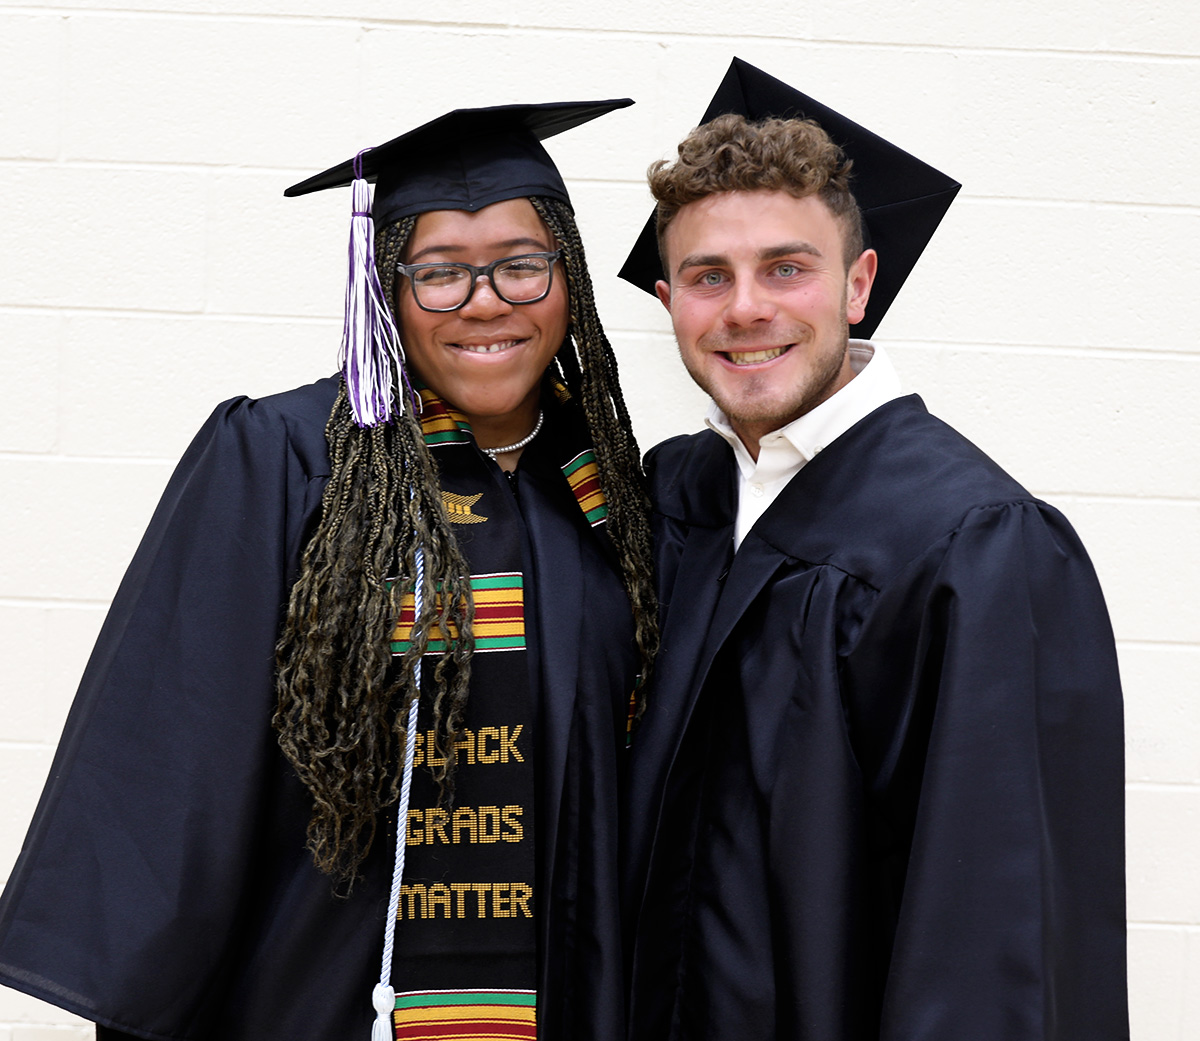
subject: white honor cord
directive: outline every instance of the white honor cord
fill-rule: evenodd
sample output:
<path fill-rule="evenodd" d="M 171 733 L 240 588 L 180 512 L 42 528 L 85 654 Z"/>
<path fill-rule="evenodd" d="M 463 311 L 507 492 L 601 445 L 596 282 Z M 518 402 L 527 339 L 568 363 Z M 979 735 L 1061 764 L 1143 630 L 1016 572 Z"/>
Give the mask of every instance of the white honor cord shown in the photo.
<path fill-rule="evenodd" d="M 419 657 L 414 665 L 414 688 L 417 692 L 411 703 L 408 716 L 405 745 L 405 760 L 397 814 L 395 855 L 385 930 L 380 979 L 373 992 L 373 1005 L 377 1014 L 372 1029 L 372 1041 L 393 1041 L 395 994 L 390 982 L 394 947 L 394 939 L 405 860 L 408 810 L 414 761 L 419 695 L 421 680 L 421 661 Z M 424 573 L 423 551 L 418 547 L 415 557 L 414 627 L 422 612 L 422 588 Z"/>

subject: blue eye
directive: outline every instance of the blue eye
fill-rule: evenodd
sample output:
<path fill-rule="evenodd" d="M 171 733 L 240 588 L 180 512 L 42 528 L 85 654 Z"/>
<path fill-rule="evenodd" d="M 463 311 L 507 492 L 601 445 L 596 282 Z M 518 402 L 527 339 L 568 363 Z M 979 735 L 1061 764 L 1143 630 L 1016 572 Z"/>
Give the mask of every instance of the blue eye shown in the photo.
<path fill-rule="evenodd" d="M 700 280 L 701 284 L 713 286 L 721 284 L 724 279 L 723 273 L 716 271 L 708 271 L 701 276 Z"/>
<path fill-rule="evenodd" d="M 800 273 L 799 267 L 792 263 L 788 262 L 779 265 L 775 270 L 776 275 L 785 278 L 790 278 Z"/>

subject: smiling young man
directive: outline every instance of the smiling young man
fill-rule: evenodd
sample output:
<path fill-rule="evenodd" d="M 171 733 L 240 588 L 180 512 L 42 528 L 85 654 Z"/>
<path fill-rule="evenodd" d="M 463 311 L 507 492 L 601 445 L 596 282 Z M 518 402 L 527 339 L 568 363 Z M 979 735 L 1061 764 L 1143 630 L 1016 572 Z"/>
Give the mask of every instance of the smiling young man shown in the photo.
<path fill-rule="evenodd" d="M 658 281 L 656 290 L 672 318 L 684 363 L 693 379 L 712 396 L 751 457 L 757 459 L 760 438 L 811 411 L 846 386 L 855 375 L 847 348 L 847 320 L 861 321 L 876 268 L 876 254 L 869 249 L 847 258 L 841 226 L 827 206 L 814 194 L 798 199 L 783 190 L 726 191 L 697 200 L 678 211 L 666 232 L 672 259 L 670 282 Z M 815 133 L 817 129 L 801 123 L 796 129 Z"/>
<path fill-rule="evenodd" d="M 1122 709 L 1111 630 L 1092 568 L 1069 524 L 908 395 L 880 346 L 848 339 L 851 324 L 873 330 L 958 187 L 910 156 L 736 60 L 723 88 L 725 109 L 682 142 L 676 162 L 651 167 L 661 271 L 652 288 L 670 312 L 684 365 L 712 398 L 704 432 L 664 442 L 649 454 L 664 639 L 647 711 L 633 741 L 626 890 L 632 934 L 631 1037 L 636 1041 L 1011 1041 L 1114 1041 L 1128 1037 L 1124 951 Z M 728 112 L 730 79 L 742 94 L 736 105 L 755 121 Z M 822 125 L 791 117 L 819 113 Z"/>

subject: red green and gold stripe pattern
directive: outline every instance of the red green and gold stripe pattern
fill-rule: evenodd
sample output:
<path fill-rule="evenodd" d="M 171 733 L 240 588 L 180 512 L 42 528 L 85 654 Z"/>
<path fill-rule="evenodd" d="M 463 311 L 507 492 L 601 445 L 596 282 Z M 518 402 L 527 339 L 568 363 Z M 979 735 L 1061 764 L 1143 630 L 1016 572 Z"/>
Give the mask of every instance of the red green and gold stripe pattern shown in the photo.
<path fill-rule="evenodd" d="M 440 444 L 470 442 L 470 423 L 462 413 L 448 405 L 428 388 L 417 387 L 422 409 L 421 418 L 422 432 L 427 445 L 431 446 Z"/>
<path fill-rule="evenodd" d="M 475 652 L 525 650 L 523 575 L 518 573 L 472 575 L 470 581 L 474 606 Z M 415 614 L 414 595 L 406 592 L 401 601 L 399 618 L 392 636 L 391 650 L 395 654 L 403 654 L 408 650 Z M 442 653 L 446 646 L 445 636 L 436 625 L 430 635 L 426 653 Z M 451 637 L 458 635 L 452 627 Z"/>
<path fill-rule="evenodd" d="M 473 990 L 444 990 L 397 994 L 394 1015 L 396 1041 L 536 1041 L 536 994 L 532 991 L 504 990 L 489 991 Z"/>
<path fill-rule="evenodd" d="M 428 388 L 417 386 L 422 408 L 421 424 L 425 441 L 428 446 L 469 442 L 472 436 L 470 423 L 462 413 L 448 405 Z M 596 459 L 593 449 L 586 449 L 561 467 L 588 523 L 594 527 L 605 521 L 607 514 L 606 500 L 600 486 Z"/>
<path fill-rule="evenodd" d="M 589 524 L 594 527 L 604 521 L 607 515 L 607 507 L 605 498 L 600 486 L 597 466 L 594 452 L 590 448 L 580 453 L 562 467 L 572 490 Z"/>

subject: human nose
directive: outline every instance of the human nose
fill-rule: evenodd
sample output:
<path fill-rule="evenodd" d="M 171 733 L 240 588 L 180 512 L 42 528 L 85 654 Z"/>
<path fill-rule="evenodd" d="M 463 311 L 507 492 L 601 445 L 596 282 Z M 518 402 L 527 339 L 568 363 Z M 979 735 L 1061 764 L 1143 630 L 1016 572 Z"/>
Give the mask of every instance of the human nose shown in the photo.
<path fill-rule="evenodd" d="M 735 281 L 729 295 L 725 315 L 726 323 L 739 326 L 750 325 L 760 321 L 769 321 L 775 315 L 775 304 L 768 291 L 752 279 L 740 279 Z"/>
<path fill-rule="evenodd" d="M 489 276 L 480 274 L 477 278 L 472 294 L 466 303 L 459 309 L 462 316 L 484 320 L 512 312 L 513 307 L 496 293 Z"/>

